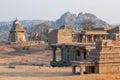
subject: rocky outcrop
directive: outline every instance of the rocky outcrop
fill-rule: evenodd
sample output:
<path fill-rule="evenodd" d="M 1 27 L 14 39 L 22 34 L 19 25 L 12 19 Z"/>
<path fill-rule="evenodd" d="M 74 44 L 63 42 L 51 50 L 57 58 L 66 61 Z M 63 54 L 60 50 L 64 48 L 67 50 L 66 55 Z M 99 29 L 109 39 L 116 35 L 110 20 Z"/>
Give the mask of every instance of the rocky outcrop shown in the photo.
<path fill-rule="evenodd" d="M 75 29 L 80 29 L 81 28 L 80 25 L 81 23 L 89 19 L 90 20 L 94 22 L 95 22 L 97 27 L 104 27 L 108 25 L 106 22 L 98 18 L 94 15 L 89 13 L 82 13 L 82 12 L 77 15 L 76 14 L 72 14 L 69 12 L 64 13 L 59 19 L 55 20 L 57 21 L 53 24 L 54 26 L 52 27 L 57 28 L 59 28 L 61 25 L 66 24 L 70 25 L 71 26 Z"/>

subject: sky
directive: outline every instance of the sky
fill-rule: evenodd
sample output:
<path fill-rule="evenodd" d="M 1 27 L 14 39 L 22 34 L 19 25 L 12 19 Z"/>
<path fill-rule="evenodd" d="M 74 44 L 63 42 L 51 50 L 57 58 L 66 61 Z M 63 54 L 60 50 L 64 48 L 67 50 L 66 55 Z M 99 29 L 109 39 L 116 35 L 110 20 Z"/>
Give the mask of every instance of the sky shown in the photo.
<path fill-rule="evenodd" d="M 53 20 L 53 21 L 59 18 L 64 13 L 68 11 L 72 13 L 77 14 L 81 12 L 86 13 L 91 13 L 95 15 L 99 18 L 109 23 L 109 24 L 113 24 L 120 23 L 120 0 L 0 0 L 0 21 L 9 21 L 13 20 L 17 17 L 21 20 Z"/>

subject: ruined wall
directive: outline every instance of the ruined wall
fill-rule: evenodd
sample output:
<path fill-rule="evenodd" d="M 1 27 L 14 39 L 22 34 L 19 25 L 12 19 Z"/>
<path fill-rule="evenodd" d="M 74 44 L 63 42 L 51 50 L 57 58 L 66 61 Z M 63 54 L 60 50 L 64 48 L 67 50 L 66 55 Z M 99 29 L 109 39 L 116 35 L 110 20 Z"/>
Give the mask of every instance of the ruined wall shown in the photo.
<path fill-rule="evenodd" d="M 67 29 L 60 29 L 58 30 L 53 30 L 53 31 L 49 33 L 48 37 L 48 41 L 50 44 L 53 43 L 72 43 L 72 31 Z"/>
<path fill-rule="evenodd" d="M 33 46 L 43 44 L 47 44 L 43 41 L 28 41 L 26 42 L 13 42 L 7 43 L 10 45 L 14 47 L 20 47 L 29 46 Z"/>
<path fill-rule="evenodd" d="M 72 31 L 67 29 L 62 29 L 58 31 L 58 43 L 72 43 Z"/>
<path fill-rule="evenodd" d="M 58 30 L 55 30 L 51 31 L 48 35 L 48 41 L 51 45 L 53 43 L 57 43 L 58 41 L 58 37 L 57 39 L 58 35 L 57 37 L 58 33 Z"/>

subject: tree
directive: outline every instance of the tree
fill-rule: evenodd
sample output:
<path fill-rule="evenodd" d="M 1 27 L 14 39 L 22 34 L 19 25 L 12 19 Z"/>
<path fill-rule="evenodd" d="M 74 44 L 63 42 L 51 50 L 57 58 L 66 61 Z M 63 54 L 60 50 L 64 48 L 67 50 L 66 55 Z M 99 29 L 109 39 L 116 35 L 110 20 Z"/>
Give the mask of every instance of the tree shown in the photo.
<path fill-rule="evenodd" d="M 80 27 L 85 30 L 91 30 L 96 27 L 96 22 L 89 19 L 86 20 L 80 24 Z"/>

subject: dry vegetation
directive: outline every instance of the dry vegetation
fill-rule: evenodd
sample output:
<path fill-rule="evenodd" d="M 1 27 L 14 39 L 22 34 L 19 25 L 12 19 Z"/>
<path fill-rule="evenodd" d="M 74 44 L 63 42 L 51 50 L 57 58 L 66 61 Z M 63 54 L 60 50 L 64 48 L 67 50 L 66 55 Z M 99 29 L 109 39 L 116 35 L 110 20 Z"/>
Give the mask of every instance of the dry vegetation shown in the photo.
<path fill-rule="evenodd" d="M 0 70 L 0 80 L 120 80 L 120 74 L 88 74 L 80 76 L 79 74 L 75 75 L 74 76 L 71 72 L 71 67 L 56 67 L 54 68 L 49 66 L 49 62 L 51 61 L 52 57 L 52 51 L 48 49 L 44 49 L 47 47 L 42 45 L 40 46 L 32 47 L 28 50 L 22 50 L 22 48 L 14 48 L 10 46 L 6 45 L 1 45 L 0 48 L 0 65 L 1 63 Z"/>

